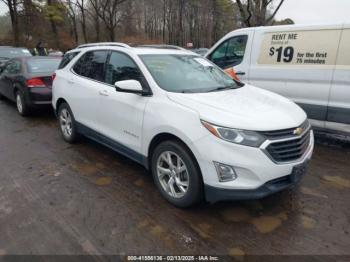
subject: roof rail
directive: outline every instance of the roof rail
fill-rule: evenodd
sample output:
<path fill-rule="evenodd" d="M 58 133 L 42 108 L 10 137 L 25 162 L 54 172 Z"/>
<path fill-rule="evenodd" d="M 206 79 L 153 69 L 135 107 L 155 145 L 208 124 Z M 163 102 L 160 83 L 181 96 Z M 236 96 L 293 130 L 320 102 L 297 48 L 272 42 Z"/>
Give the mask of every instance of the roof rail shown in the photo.
<path fill-rule="evenodd" d="M 114 42 L 102 42 L 98 43 L 91 43 L 79 45 L 77 48 L 78 49 L 89 47 L 102 46 L 116 46 L 121 47 L 130 48 L 130 46 L 126 44 L 122 43 Z"/>
<path fill-rule="evenodd" d="M 146 48 L 150 48 L 163 49 L 168 49 L 181 50 L 185 50 L 187 49 L 174 45 L 158 44 L 152 44 L 148 45 L 140 45 L 136 47 Z"/>

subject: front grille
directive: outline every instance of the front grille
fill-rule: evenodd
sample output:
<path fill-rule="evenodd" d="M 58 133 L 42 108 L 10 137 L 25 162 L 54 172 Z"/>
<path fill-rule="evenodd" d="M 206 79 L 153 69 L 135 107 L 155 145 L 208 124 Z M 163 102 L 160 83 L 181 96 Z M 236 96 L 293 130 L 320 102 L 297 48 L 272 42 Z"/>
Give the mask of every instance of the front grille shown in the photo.
<path fill-rule="evenodd" d="M 266 151 L 273 160 L 278 163 L 289 162 L 297 160 L 301 158 L 307 150 L 310 144 L 310 130 L 306 131 L 304 135 L 296 139 L 277 142 L 274 142 L 269 145 L 266 149 Z"/>
<path fill-rule="evenodd" d="M 268 139 L 273 140 L 286 138 L 295 137 L 297 136 L 294 132 L 296 128 L 290 128 L 288 129 L 279 130 L 271 131 L 261 131 L 260 133 L 266 137 Z M 303 129 L 303 130 L 307 130 L 310 126 L 309 121 L 307 120 L 299 127 Z"/>

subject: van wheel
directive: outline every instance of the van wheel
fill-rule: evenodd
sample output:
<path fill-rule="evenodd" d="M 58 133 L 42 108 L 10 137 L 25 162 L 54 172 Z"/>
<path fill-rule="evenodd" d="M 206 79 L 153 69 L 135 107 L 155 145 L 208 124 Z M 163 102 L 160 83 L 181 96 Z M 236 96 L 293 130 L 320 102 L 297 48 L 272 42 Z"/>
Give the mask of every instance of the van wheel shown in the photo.
<path fill-rule="evenodd" d="M 63 103 L 59 106 L 58 113 L 58 117 L 61 133 L 64 140 L 69 143 L 74 143 L 78 140 L 78 136 L 75 119 L 73 114 L 68 104 L 67 103 Z"/>
<path fill-rule="evenodd" d="M 159 144 L 155 149 L 152 155 L 151 162 L 152 175 L 156 185 L 163 196 L 165 198 L 171 203 L 177 207 L 186 208 L 198 203 L 203 198 L 203 185 L 201 175 L 195 161 L 185 146 L 178 142 L 174 141 L 166 141 Z"/>
<path fill-rule="evenodd" d="M 15 97 L 16 99 L 16 104 L 17 112 L 22 116 L 28 116 L 30 112 L 29 106 L 28 106 L 25 102 L 24 96 L 22 92 L 18 90 L 16 93 Z"/>

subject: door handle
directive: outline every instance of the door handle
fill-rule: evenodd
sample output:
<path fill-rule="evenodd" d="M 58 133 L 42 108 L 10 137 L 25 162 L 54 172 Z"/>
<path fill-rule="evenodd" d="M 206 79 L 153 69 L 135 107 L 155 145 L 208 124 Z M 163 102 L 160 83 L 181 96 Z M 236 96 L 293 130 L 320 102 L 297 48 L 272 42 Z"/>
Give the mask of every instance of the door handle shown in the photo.
<path fill-rule="evenodd" d="M 109 96 L 108 91 L 106 90 L 101 90 L 100 92 L 99 90 L 99 94 L 102 96 Z"/>
<path fill-rule="evenodd" d="M 246 73 L 242 71 L 238 71 L 237 73 L 236 71 L 236 75 L 245 75 Z"/>

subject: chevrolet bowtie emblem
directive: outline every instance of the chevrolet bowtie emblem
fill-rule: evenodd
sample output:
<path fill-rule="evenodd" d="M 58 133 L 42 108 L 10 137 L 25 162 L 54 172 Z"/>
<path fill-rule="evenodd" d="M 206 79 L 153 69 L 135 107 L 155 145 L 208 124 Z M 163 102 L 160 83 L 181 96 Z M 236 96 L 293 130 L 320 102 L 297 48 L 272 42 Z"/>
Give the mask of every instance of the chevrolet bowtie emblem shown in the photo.
<path fill-rule="evenodd" d="M 301 135 L 303 133 L 304 129 L 302 128 L 298 128 L 296 129 L 295 129 L 293 133 L 295 134 L 293 135 Z"/>

